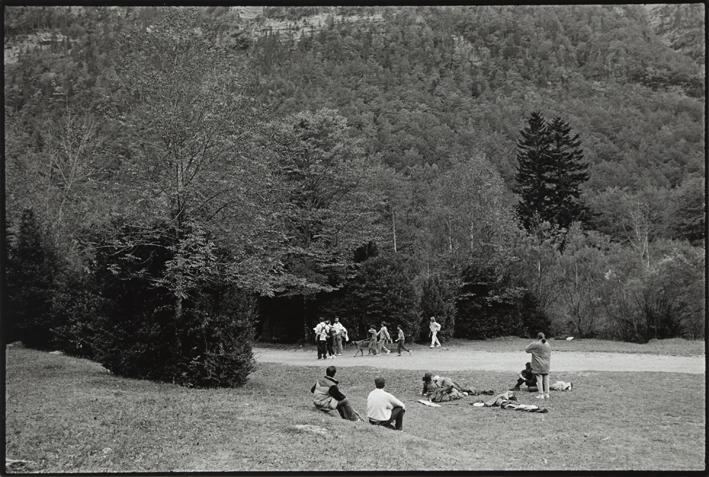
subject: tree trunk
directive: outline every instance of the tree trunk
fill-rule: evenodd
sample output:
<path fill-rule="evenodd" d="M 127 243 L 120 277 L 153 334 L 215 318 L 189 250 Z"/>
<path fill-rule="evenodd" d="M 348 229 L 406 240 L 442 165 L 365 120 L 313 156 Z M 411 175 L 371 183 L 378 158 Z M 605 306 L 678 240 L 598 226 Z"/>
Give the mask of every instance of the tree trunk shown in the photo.
<path fill-rule="evenodd" d="M 397 245 L 396 224 L 395 215 L 395 211 L 392 207 L 391 211 L 392 213 L 392 221 L 393 241 L 393 247 L 394 253 L 397 253 Z"/>
<path fill-rule="evenodd" d="M 302 313 L 303 323 L 304 337 L 304 341 L 306 344 L 309 340 L 309 327 L 307 322 L 306 311 L 306 298 L 305 294 L 303 294 L 302 299 Z"/>

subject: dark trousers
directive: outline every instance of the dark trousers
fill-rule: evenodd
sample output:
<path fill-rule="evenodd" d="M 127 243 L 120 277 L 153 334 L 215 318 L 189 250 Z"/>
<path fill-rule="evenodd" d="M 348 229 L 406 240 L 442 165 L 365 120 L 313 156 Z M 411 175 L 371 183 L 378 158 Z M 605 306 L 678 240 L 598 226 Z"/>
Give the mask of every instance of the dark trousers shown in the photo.
<path fill-rule="evenodd" d="M 392 409 L 390 419 L 387 421 L 379 421 L 369 418 L 370 424 L 384 426 L 388 428 L 392 428 L 396 430 L 403 430 L 403 417 L 405 410 L 401 407 L 397 406 Z"/>
<path fill-rule="evenodd" d="M 327 353 L 332 356 L 336 355 L 335 354 L 333 346 L 334 337 L 328 337 L 326 340 L 326 345 Z"/>
<path fill-rule="evenodd" d="M 343 419 L 347 419 L 351 421 L 355 421 L 358 419 L 354 413 L 353 409 L 347 400 L 348 399 L 344 399 L 339 401 L 336 409 L 340 415 Z"/>
<path fill-rule="evenodd" d="M 317 340 L 318 359 L 324 358 L 323 359 L 327 357 L 326 342 L 325 340 Z"/>
<path fill-rule="evenodd" d="M 397 342 L 398 354 L 400 355 L 402 351 L 403 350 L 409 352 L 410 352 L 404 345 L 403 341 L 399 341 Z"/>
<path fill-rule="evenodd" d="M 522 384 L 526 384 L 526 386 L 531 388 L 532 387 L 536 388 L 538 386 L 537 385 L 536 381 L 528 381 L 524 380 L 526 379 L 518 378 L 517 382 L 515 386 L 515 387 L 519 388 Z"/>

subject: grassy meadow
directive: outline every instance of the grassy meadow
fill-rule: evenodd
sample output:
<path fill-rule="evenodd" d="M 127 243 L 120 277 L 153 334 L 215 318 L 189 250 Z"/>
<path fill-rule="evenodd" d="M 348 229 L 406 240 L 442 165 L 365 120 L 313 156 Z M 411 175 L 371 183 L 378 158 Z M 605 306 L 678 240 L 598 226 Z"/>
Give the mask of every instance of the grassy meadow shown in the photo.
<path fill-rule="evenodd" d="M 565 469 L 702 470 L 705 465 L 705 377 L 690 374 L 585 372 L 552 376 L 574 382 L 574 392 L 552 394 L 552 400 L 544 402 L 550 413 L 542 414 L 470 406 L 476 397 L 443 404 L 441 408 L 430 408 L 417 403 L 422 372 L 382 370 L 389 390 L 407 404 L 403 433 L 359 422 L 354 423 L 321 413 L 312 407 L 309 388 L 322 369 L 260 363 L 247 384 L 240 389 L 195 389 L 112 376 L 94 362 L 21 348 L 8 348 L 6 382 L 6 458 L 29 460 L 23 472 L 335 470 L 524 470 Z M 365 414 L 366 394 L 372 389 L 376 368 L 340 368 L 337 376 L 345 393 L 360 413 Z M 516 370 L 508 373 L 472 371 L 447 373 L 464 384 L 503 391 L 514 382 Z M 533 393 L 519 392 L 520 402 L 536 403 Z"/>

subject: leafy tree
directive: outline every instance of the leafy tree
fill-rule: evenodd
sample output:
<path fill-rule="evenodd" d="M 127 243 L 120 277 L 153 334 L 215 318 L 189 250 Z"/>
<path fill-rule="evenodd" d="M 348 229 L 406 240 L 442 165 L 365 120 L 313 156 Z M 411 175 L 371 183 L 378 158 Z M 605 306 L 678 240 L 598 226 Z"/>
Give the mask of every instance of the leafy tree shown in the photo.
<path fill-rule="evenodd" d="M 335 290 L 341 286 L 351 264 L 356 249 L 381 237 L 381 226 L 378 222 L 375 208 L 381 200 L 381 193 L 372 189 L 374 167 L 370 167 L 358 142 L 350 137 L 346 120 L 334 110 L 324 109 L 313 112 L 305 112 L 294 115 L 270 125 L 262 146 L 273 154 L 277 175 L 281 189 L 274 192 L 284 198 L 284 209 L 279 215 L 280 225 L 285 233 L 285 249 L 279 294 L 302 295 L 305 304 L 306 296 Z M 304 339 L 308 339 L 312 327 L 303 314 Z"/>
<path fill-rule="evenodd" d="M 435 275 L 426 279 L 423 283 L 419 308 L 421 317 L 418 341 L 425 341 L 429 339 L 429 327 L 430 317 L 435 316 L 438 323 L 442 324 L 439 336 L 444 340 L 452 338 L 455 327 L 455 284 L 439 275 Z"/>
<path fill-rule="evenodd" d="M 419 336 L 420 321 L 417 309 L 419 298 L 412 283 L 413 276 L 408 259 L 400 254 L 388 254 L 374 257 L 363 262 L 356 275 L 342 291 L 349 308 L 339 310 L 340 316 L 346 317 L 358 332 L 355 336 L 365 336 L 367 326 L 386 322 L 390 330 L 395 330 L 397 325 L 401 325 L 407 336 Z"/>
<path fill-rule="evenodd" d="M 522 197 L 518 206 L 518 214 L 524 226 L 529 230 L 541 222 L 546 221 L 563 228 L 568 228 L 572 222 L 585 219 L 587 210 L 580 200 L 580 185 L 588 179 L 587 164 L 583 162 L 583 155 L 578 134 L 571 136 L 571 130 L 567 123 L 558 117 L 547 123 L 539 113 L 532 113 L 526 128 L 520 132 L 522 137 L 518 143 L 517 159 L 516 190 Z"/>
<path fill-rule="evenodd" d="M 524 293 L 524 289 L 513 284 L 506 266 L 493 258 L 486 260 L 474 260 L 463 271 L 461 277 L 461 286 L 456 301 L 455 337 L 475 339 L 483 339 L 500 336 L 518 335 L 523 333 L 523 319 L 517 312 L 518 304 Z"/>
<path fill-rule="evenodd" d="M 703 177 L 687 177 L 678 188 L 674 190 L 671 198 L 672 202 L 665 210 L 668 216 L 667 220 L 670 230 L 670 234 L 675 238 L 688 240 L 695 245 L 703 245 L 706 239 L 706 233 L 705 218 L 706 214 L 705 195 L 705 181 Z"/>
<path fill-rule="evenodd" d="M 118 222 L 112 228 L 98 231 L 92 241 L 97 244 L 92 279 L 96 286 L 99 299 L 96 319 L 89 323 L 91 328 L 90 345 L 94 358 L 114 373 L 124 376 L 175 382 L 191 386 L 236 386 L 244 383 L 253 366 L 251 347 L 254 301 L 250 294 L 227 279 L 233 275 L 224 269 L 225 260 L 216 258 L 229 252 L 216 246 L 210 236 L 195 226 L 183 228 L 184 239 L 176 238 L 163 221 L 148 227 Z M 175 286 L 171 281 L 178 264 L 183 282 L 180 319 L 176 320 Z M 179 254 L 186 241 L 200 249 L 199 253 Z M 198 269 L 202 271 L 191 273 L 185 271 Z"/>

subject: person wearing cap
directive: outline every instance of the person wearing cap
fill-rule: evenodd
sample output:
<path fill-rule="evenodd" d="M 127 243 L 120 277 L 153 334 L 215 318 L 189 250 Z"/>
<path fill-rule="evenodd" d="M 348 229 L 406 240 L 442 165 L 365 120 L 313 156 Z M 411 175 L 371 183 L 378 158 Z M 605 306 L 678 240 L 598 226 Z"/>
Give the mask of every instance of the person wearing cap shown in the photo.
<path fill-rule="evenodd" d="M 374 379 L 375 385 L 375 389 L 370 392 L 367 398 L 367 414 L 370 424 L 384 426 L 391 429 L 399 430 L 403 430 L 403 418 L 405 411 L 405 407 L 404 403 L 383 389 L 385 386 L 385 380 L 381 376 Z"/>
<path fill-rule="evenodd" d="M 311 389 L 311 393 L 313 393 L 313 402 L 316 408 L 324 411 L 337 410 L 342 418 L 354 421 L 357 419 L 355 413 L 346 397 L 338 388 L 338 382 L 334 377 L 336 373 L 336 366 L 329 366 L 326 370 L 326 375 L 323 379 L 318 379 Z"/>
<path fill-rule="evenodd" d="M 550 364 L 551 348 L 545 337 L 544 333 L 539 332 L 537 336 L 537 340 L 532 342 L 525 348 L 525 352 L 532 354 L 531 365 L 532 371 L 536 377 L 538 392 L 537 399 L 549 399 L 549 380 Z"/>
<path fill-rule="evenodd" d="M 441 344 L 437 337 L 437 333 L 441 330 L 441 324 L 437 323 L 434 316 L 431 316 L 429 326 L 430 331 L 431 343 L 430 347 L 432 348 L 437 347 L 441 347 Z"/>

